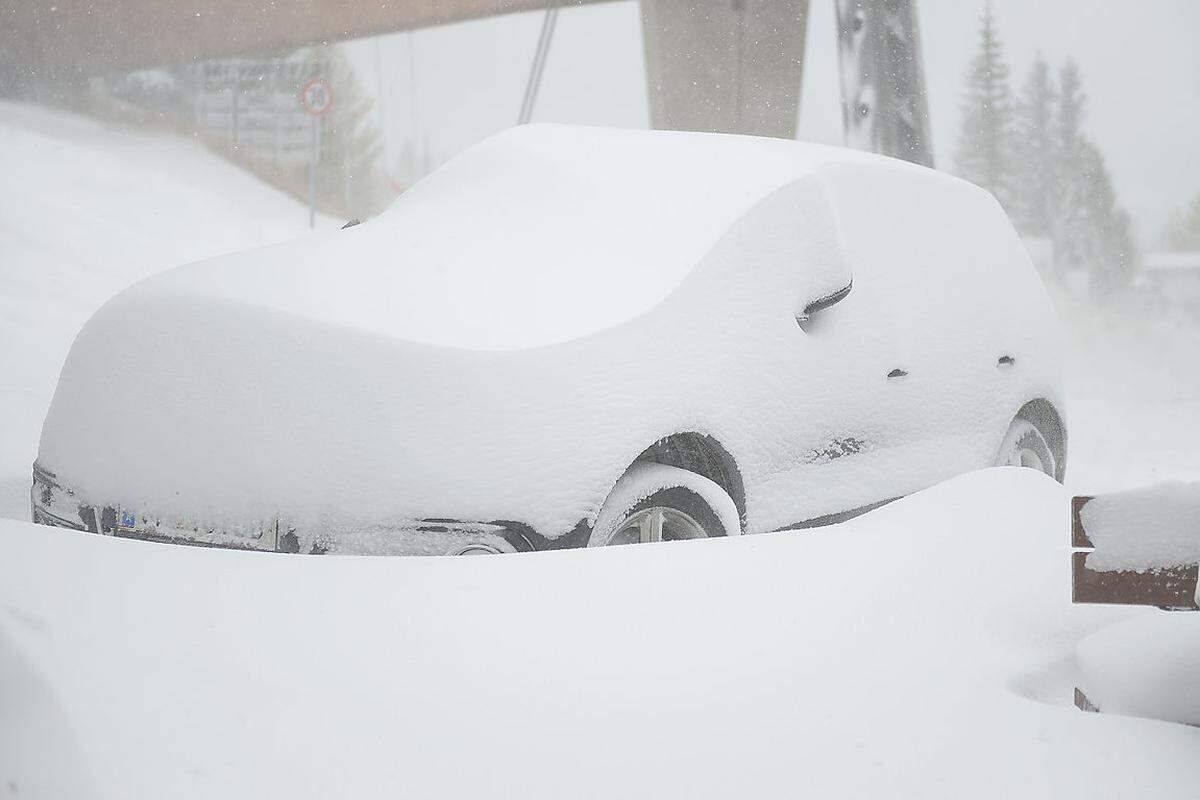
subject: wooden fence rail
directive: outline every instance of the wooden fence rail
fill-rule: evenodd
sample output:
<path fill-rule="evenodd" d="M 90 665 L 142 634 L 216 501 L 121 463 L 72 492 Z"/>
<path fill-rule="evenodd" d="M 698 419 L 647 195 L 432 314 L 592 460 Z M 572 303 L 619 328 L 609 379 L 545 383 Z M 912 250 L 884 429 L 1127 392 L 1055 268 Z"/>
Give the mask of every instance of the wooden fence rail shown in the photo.
<path fill-rule="evenodd" d="M 1155 606 L 1175 610 L 1198 610 L 1196 599 L 1200 563 L 1158 563 L 1145 570 L 1108 570 L 1095 568 L 1097 548 L 1085 527 L 1083 510 L 1096 496 L 1075 496 L 1072 500 L 1071 514 L 1072 524 L 1072 565 L 1073 601 L 1077 603 L 1090 603 Z M 1132 530 L 1127 533 L 1130 538 L 1136 537 L 1139 532 Z M 1196 539 L 1200 542 L 1200 530 L 1196 530 Z"/>

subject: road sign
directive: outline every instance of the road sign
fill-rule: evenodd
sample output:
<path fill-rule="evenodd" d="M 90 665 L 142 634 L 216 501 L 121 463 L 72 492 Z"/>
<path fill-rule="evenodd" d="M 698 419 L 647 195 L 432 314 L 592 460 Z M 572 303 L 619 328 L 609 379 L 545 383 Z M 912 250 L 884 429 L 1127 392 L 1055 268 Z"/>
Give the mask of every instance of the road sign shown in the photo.
<path fill-rule="evenodd" d="M 303 87 L 300 94 L 300 103 L 304 109 L 317 118 L 327 112 L 333 101 L 333 96 L 331 88 L 328 82 L 321 78 L 314 78 Z"/>
<path fill-rule="evenodd" d="M 300 104 L 312 117 L 312 145 L 309 169 L 309 208 L 310 230 L 315 225 L 316 173 L 320 152 L 320 126 L 317 119 L 329 110 L 333 100 L 333 95 L 329 83 L 321 78 L 314 78 L 303 87 L 300 93 Z"/>

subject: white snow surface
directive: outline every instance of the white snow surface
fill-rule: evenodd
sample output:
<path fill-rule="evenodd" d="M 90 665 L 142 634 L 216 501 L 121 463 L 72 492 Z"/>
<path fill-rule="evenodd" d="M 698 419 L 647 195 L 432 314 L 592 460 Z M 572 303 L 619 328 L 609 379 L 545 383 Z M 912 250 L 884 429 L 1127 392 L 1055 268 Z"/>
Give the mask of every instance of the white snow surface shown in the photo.
<path fill-rule="evenodd" d="M 0 515 L 28 516 L 29 469 L 36 455 L 38 436 L 62 363 L 79 328 L 112 295 L 148 274 L 194 260 L 308 233 L 307 208 L 190 140 L 174 135 L 136 132 L 56 110 L 0 100 L 0 303 Z"/>
<path fill-rule="evenodd" d="M 318 559 L 161 547 L 0 521 L 0 785 L 28 797 L 429 795 L 613 795 L 896 796 L 1196 796 L 1199 732 L 1162 722 L 1078 713 L 1068 707 L 1071 686 L 1080 685 L 1109 711 L 1177 719 L 1178 700 L 1155 692 L 1151 654 L 1171 652 L 1172 675 L 1188 680 L 1186 625 L 1200 615 L 1069 605 L 1065 496 L 1039 477 L 1008 469 L 963 477 L 830 530 L 719 541 L 482 559 Z M 187 141 L 134 133 L 56 111 L 0 102 L 0 162 L 8 179 L 0 203 L 0 514 L 27 516 L 29 466 L 55 377 L 77 328 L 106 298 L 134 279 L 172 264 L 265 241 L 256 237 L 304 230 L 304 209 Z M 1058 295 L 1070 336 L 1071 487 L 1088 494 L 1182 477 L 1200 480 L 1200 373 L 1186 369 L 1200 344 L 1197 321 L 1127 304 L 1103 313 Z M 1075 662 L 1076 643 L 1116 619 L 1138 634 L 1087 639 Z M 1120 659 L 1143 646 L 1147 659 Z"/>
<path fill-rule="evenodd" d="M 1087 696 L 1103 712 L 1165 720 L 1200 726 L 1200 613 L 1161 613 L 1129 620 L 1103 629 L 1087 637 L 1077 648 L 1078 661 Z"/>
<path fill-rule="evenodd" d="M 1099 495 L 1086 503 L 1080 513 L 1084 529 L 1097 550 L 1088 557 L 1088 566 L 1095 570 L 1144 570 L 1200 563 L 1200 483 L 1171 482 L 1154 486 Z"/>
<path fill-rule="evenodd" d="M 1067 483 L 1073 493 L 1092 495 L 1174 481 L 1200 481 L 1200 370 L 1193 368 L 1200 350 L 1200 314 L 1162 306 L 1152 298 L 1120 296 L 1104 309 L 1089 305 L 1058 290 L 1053 297 L 1067 334 L 1067 386 L 1070 434 Z"/>
<path fill-rule="evenodd" d="M 39 461 L 92 503 L 211 523 L 287 516 L 305 536 L 361 523 L 428 517 L 525 522 L 552 539 L 594 519 L 610 489 L 641 452 L 666 435 L 688 431 L 710 434 L 733 455 L 745 483 L 747 531 L 759 532 L 902 495 L 991 463 L 1010 420 L 1027 401 L 1045 397 L 1059 406 L 1059 347 L 1050 303 L 1008 221 L 991 196 L 959 180 L 897 161 L 797 143 L 752 138 L 535 126 L 500 134 L 431 176 L 380 218 L 344 232 L 195 264 L 144 281 L 111 300 L 84 326 L 65 365 L 40 443 Z M 516 349 L 466 348 L 452 331 L 476 331 L 455 309 L 506 306 L 519 316 L 537 310 L 569 341 Z M 655 209 L 654 224 L 683 257 L 672 262 L 640 221 L 651 213 L 643 200 L 682 180 L 685 162 L 729 196 L 696 196 L 696 213 Z M 531 213 L 501 226 L 478 224 L 496 268 L 480 269 L 473 224 L 456 241 L 434 224 L 453 225 L 478 196 L 505 198 Z M 544 229 L 544 192 L 579 189 L 585 167 L 594 181 L 627 174 L 628 184 L 602 191 L 568 214 L 570 238 Z M 853 274 L 854 291 L 803 331 L 794 319 L 807 303 L 843 287 Z M 553 262 L 563 287 L 590 297 L 577 303 L 560 293 L 527 295 Z M 578 245 L 578 261 L 528 249 L 545 240 L 561 254 Z M 858 443 L 846 457 L 822 456 L 850 439 Z M 558 329 L 579 310 L 584 327 Z M 519 345 L 498 325 L 496 343 Z M 1016 357 L 1015 368 L 997 368 L 1000 355 Z M 885 376 L 898 367 L 910 374 L 898 382 Z M 600 262 L 585 254 L 603 239 Z M 621 172 L 627 158 L 646 175 Z M 596 283 L 611 265 L 612 286 Z M 569 143 L 588 158 L 566 158 Z M 526 187 L 517 166 L 531 165 Z"/>
<path fill-rule="evenodd" d="M 1154 610 L 1072 606 L 1064 522 L 1068 499 L 1059 485 L 1030 471 L 1004 467 L 966 475 L 842 525 L 811 531 L 680 543 L 461 559 L 280 556 L 153 545 L 16 523 L 0 526 L 0 783 L 19 786 L 20 797 L 615 797 L 1194 797 L 1200 782 L 1200 730 L 1160 721 L 1083 713 L 1071 707 L 1071 689 L 1081 681 L 1073 650 L 1087 635 L 1115 621 L 1155 618 Z"/>

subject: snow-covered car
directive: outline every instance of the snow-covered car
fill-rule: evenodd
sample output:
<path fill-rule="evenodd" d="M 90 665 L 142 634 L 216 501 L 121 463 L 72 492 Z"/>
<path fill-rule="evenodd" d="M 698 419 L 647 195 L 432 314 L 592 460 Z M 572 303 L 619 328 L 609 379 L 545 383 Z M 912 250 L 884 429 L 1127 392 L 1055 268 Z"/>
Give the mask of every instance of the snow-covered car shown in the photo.
<path fill-rule="evenodd" d="M 910 164 L 843 149 L 755 137 L 524 125 L 489 138 L 419 182 L 381 216 L 349 229 L 191 264 L 141 281 L 106 304 L 85 326 L 69 353 L 42 434 L 32 494 L 35 521 L 128 537 L 304 553 L 467 554 L 737 535 L 833 522 L 964 472 L 1000 463 L 1032 467 L 1062 480 L 1066 454 L 1056 323 L 1046 294 L 1004 212 L 989 194 L 958 179 Z"/>

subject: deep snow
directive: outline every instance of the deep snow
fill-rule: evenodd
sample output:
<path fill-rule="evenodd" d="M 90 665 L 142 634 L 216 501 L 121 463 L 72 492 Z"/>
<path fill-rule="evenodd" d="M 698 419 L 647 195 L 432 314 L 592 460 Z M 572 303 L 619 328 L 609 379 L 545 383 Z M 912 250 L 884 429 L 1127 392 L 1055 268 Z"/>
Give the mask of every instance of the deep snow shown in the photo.
<path fill-rule="evenodd" d="M 468 559 L 295 557 L 154 545 L 15 523 L 0 526 L 0 699 L 0 779 L 19 785 L 22 796 L 121 797 L 632 796 L 653 797 L 1194 797 L 1200 782 L 1200 730 L 1169 723 L 1081 712 L 1070 706 L 1076 642 L 1114 620 L 1160 620 L 1158 611 L 1070 605 L 1065 496 L 1060 486 L 1035 473 L 1005 467 L 964 476 L 845 524 L 819 530 L 680 543 Z"/>
<path fill-rule="evenodd" d="M 0 193 L 0 515 L 28 520 L 28 488 L 40 430 L 66 352 L 83 322 L 108 298 L 141 276 L 204 256 L 306 233 L 306 209 L 191 142 L 173 136 L 143 134 L 50 109 L 0 101 L 0 167 L 11 190 Z M 1066 324 L 1069 450 L 1068 487 L 1081 494 L 1137 487 L 1168 480 L 1200 480 L 1200 372 L 1180 368 L 1192 362 L 1200 346 L 1200 319 L 1129 304 L 1104 313 L 1056 292 L 1055 303 Z"/>
<path fill-rule="evenodd" d="M 1147 486 L 1168 481 L 1200 481 L 1200 370 L 1195 368 L 1200 347 L 1200 314 L 1157 306 L 1150 298 L 1123 297 L 1102 310 L 1059 292 L 1052 294 L 1067 335 L 1067 411 L 1070 434 L 1067 485 L 1076 494 L 1093 494 Z"/>
<path fill-rule="evenodd" d="M 307 208 L 184 137 L 118 128 L 61 111 L 0 100 L 0 170 L 4 187 L 0 194 L 0 516 L 28 517 L 27 488 L 40 428 L 71 341 L 88 317 L 115 293 L 143 276 L 193 260 L 308 233 Z M 333 226 L 332 220 L 320 219 L 321 226 Z"/>
<path fill-rule="evenodd" d="M 1112 712 L 1178 714 L 1195 696 L 1144 692 L 1186 672 L 1199 615 L 1070 605 L 1065 495 L 1048 481 L 1009 469 L 966 476 L 832 529 L 720 541 L 498 558 L 389 560 L 295 558 L 156 546 L 2 522 L 0 535 L 0 786 L 27 796 L 374 796 L 388 792 L 662 795 L 967 796 L 1194 796 L 1200 783 L 1200 731 L 1163 723 L 1078 712 L 1066 706 L 1076 679 Z M 108 297 L 137 277 L 197 257 L 305 231 L 304 209 L 186 141 L 119 130 L 58 112 L 0 102 L 0 165 L 20 190 L 0 194 L 0 516 L 28 517 L 29 467 L 58 368 L 79 326 Z M 1058 296 L 1069 337 L 1070 489 L 1083 494 L 1200 476 L 1200 373 L 1187 370 L 1200 344 L 1200 321 L 1134 307 L 1101 313 Z M 1170 651 L 1161 670 L 1148 657 Z"/>
<path fill-rule="evenodd" d="M 1077 649 L 1082 685 L 1087 687 L 1087 698 L 1104 713 L 1135 716 L 1200 725 L 1200 613 L 1160 613 L 1129 620 L 1101 629 L 1085 639 Z"/>

